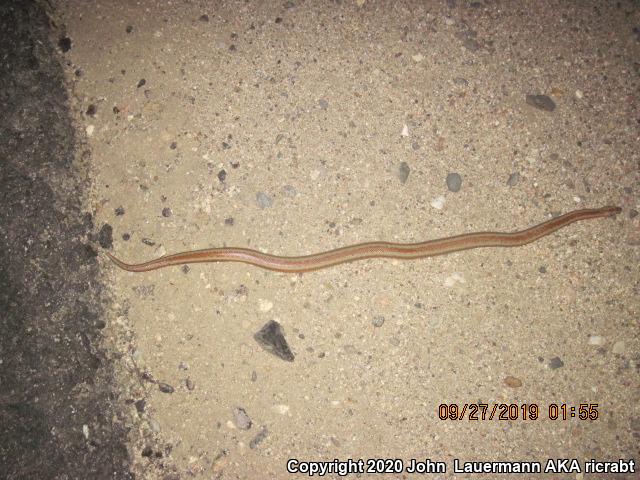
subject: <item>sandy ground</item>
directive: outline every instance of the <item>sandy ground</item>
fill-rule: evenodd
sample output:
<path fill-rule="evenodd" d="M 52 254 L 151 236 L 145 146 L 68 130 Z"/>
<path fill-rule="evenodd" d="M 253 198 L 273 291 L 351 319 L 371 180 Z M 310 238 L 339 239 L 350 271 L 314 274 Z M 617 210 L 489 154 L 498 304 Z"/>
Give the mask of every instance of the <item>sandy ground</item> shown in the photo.
<path fill-rule="evenodd" d="M 118 270 L 104 257 L 104 274 L 112 288 L 113 302 L 106 332 L 130 329 L 134 336 L 115 338 L 128 374 L 144 379 L 131 393 L 132 407 L 144 420 L 149 447 L 137 453 L 137 464 L 188 478 L 290 478 L 286 462 L 402 458 L 403 470 L 379 478 L 406 478 L 411 459 L 445 462 L 446 471 L 431 478 L 510 478 L 506 475 L 454 474 L 454 461 L 532 461 L 546 465 L 547 459 L 578 459 L 582 469 L 548 478 L 583 478 L 585 460 L 637 459 L 640 430 L 640 392 L 638 164 L 639 9 L 636 2 L 297 2 L 140 2 L 55 1 L 56 15 L 71 43 L 65 57 L 77 120 L 92 153 L 93 190 L 91 206 L 108 248 L 124 260 L 136 262 L 179 251 L 219 246 L 244 246 L 278 254 L 302 254 L 369 240 L 412 242 L 472 231 L 521 229 L 573 209 L 618 204 L 624 211 L 617 218 L 582 222 L 524 248 L 477 250 L 412 262 L 370 260 L 301 275 L 275 273 L 240 264 L 195 265 L 135 274 Z M 439 419 L 439 405 L 513 404 L 511 420 Z M 288 363 L 264 350 L 252 337 L 270 319 L 280 322 L 296 360 Z M 580 404 L 597 405 L 597 420 L 570 418 Z M 547 95 L 556 108 L 531 105 L 526 95 Z M 550 405 L 566 405 L 567 418 L 550 419 Z M 538 419 L 522 418 L 538 410 Z M 613 473 L 606 478 L 634 478 Z"/>

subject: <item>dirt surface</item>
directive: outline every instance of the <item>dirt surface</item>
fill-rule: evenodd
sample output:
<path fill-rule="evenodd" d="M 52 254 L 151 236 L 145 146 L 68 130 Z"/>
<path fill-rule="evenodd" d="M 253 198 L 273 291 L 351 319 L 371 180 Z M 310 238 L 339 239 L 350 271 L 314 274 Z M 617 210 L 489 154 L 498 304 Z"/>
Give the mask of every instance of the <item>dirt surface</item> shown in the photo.
<path fill-rule="evenodd" d="M 119 381 L 143 421 L 130 435 L 150 441 L 144 449 L 129 449 L 137 472 L 150 477 L 167 471 L 186 478 L 294 478 L 287 470 L 288 459 L 312 462 L 401 458 L 403 468 L 380 478 L 407 478 L 412 459 L 443 462 L 447 469 L 432 478 L 505 478 L 511 475 L 454 473 L 455 461 L 539 462 L 544 469 L 549 459 L 576 459 L 582 469 L 552 478 L 586 478 L 584 461 L 637 460 L 640 429 L 639 249 L 638 177 L 640 13 L 636 2 L 390 2 L 143 2 L 55 1 L 55 15 L 61 32 L 73 114 L 90 151 L 92 190 L 85 203 L 100 231 L 98 253 L 111 298 L 104 320 Z M 369 260 L 302 275 L 272 273 L 241 264 L 193 265 L 137 274 L 117 270 L 100 252 L 103 247 L 135 263 L 178 251 L 220 246 L 247 247 L 278 254 L 303 254 L 370 240 L 412 242 L 472 231 L 522 229 L 572 209 L 618 204 L 624 211 L 615 218 L 581 222 L 524 248 L 476 250 L 412 262 Z M 439 419 L 439 411 L 481 403 L 512 406 L 508 420 L 469 420 L 470 406 L 461 420 Z M 260 345 L 253 336 L 271 320 L 278 321 L 294 358 L 278 357 Z M 578 419 L 580 403 L 597 416 L 595 420 Z M 638 473 L 612 473 L 606 478 L 631 478 Z"/>

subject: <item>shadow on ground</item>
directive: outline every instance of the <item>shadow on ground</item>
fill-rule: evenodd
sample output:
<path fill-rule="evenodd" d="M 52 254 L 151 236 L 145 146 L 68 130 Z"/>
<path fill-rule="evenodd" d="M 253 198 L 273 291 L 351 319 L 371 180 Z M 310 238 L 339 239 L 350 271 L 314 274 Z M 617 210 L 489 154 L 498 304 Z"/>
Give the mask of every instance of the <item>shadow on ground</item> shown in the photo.
<path fill-rule="evenodd" d="M 87 240 L 93 227 L 91 215 L 81 212 L 81 196 L 86 183 L 73 162 L 76 145 L 63 80 L 60 57 L 49 39 L 50 20 L 40 4 L 32 1 L 3 1 L 0 10 L 0 219 L 0 436 L 0 470 L 7 479 L 88 478 L 133 479 L 126 443 L 127 429 L 124 419 L 124 401 L 117 393 L 110 359 L 99 346 L 103 322 L 101 304 L 103 300 L 95 251 Z"/>

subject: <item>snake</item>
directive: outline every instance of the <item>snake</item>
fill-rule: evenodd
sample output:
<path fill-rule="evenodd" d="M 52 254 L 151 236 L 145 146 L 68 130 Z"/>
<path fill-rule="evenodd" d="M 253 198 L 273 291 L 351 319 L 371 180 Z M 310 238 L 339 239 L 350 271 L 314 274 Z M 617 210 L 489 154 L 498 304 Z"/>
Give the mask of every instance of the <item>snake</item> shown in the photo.
<path fill-rule="evenodd" d="M 210 248 L 201 250 L 195 250 L 163 256 L 143 263 L 128 264 L 106 251 L 107 256 L 121 269 L 132 272 L 145 272 L 177 265 L 213 262 L 239 262 L 274 271 L 293 273 L 300 273 L 322 269 L 349 262 L 372 258 L 385 258 L 407 260 L 417 259 L 484 247 L 517 247 L 531 243 L 575 222 L 592 219 L 616 216 L 622 209 L 616 206 L 606 206 L 601 208 L 574 210 L 524 230 L 511 232 L 475 232 L 415 243 L 396 243 L 379 241 L 356 244 L 304 256 L 278 256 L 247 248 L 233 247 Z"/>

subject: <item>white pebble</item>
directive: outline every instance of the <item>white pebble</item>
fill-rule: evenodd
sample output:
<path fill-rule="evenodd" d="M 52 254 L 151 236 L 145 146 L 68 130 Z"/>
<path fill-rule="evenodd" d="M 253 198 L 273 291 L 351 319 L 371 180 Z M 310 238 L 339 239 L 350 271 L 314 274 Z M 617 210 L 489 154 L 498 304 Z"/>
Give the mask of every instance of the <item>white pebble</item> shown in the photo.
<path fill-rule="evenodd" d="M 290 405 L 280 404 L 278 405 L 274 405 L 273 409 L 274 409 L 275 412 L 280 414 L 281 415 L 289 415 L 290 411 Z"/>
<path fill-rule="evenodd" d="M 576 90 L 575 93 L 576 98 L 578 99 L 582 99 L 584 95 L 582 91 L 580 90 Z"/>
<path fill-rule="evenodd" d="M 424 60 L 424 56 L 421 54 L 415 54 L 417 55 L 413 55 L 412 58 L 416 63 L 418 63 Z"/>
<path fill-rule="evenodd" d="M 449 276 L 445 279 L 444 284 L 447 287 L 453 287 L 456 283 L 460 283 L 463 284 L 467 282 L 461 274 L 457 272 L 455 272 Z"/>
<path fill-rule="evenodd" d="M 430 205 L 434 208 L 440 210 L 444 207 L 446 201 L 444 196 L 439 196 L 430 201 Z"/>
<path fill-rule="evenodd" d="M 259 299 L 259 310 L 262 312 L 266 312 L 270 311 L 273 307 L 273 303 L 271 301 L 264 299 Z"/>
<path fill-rule="evenodd" d="M 86 133 L 88 137 L 91 137 L 93 135 L 95 128 L 95 126 L 93 125 L 88 125 L 86 128 Z"/>
<path fill-rule="evenodd" d="M 599 346 L 604 345 L 605 341 L 606 341 L 604 337 L 599 335 L 590 335 L 588 341 L 589 345 L 594 345 Z"/>
<path fill-rule="evenodd" d="M 409 135 L 409 130 L 407 125 L 405 124 L 404 124 L 401 132 L 401 136 L 406 137 L 410 136 Z"/>

